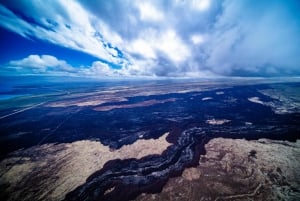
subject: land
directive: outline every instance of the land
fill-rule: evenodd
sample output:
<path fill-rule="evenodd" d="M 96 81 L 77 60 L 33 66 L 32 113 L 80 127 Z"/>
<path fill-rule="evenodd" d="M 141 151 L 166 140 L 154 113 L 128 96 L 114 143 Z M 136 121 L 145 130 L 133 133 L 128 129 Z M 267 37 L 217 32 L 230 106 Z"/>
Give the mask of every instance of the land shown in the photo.
<path fill-rule="evenodd" d="M 183 171 L 181 176 L 170 179 L 159 194 L 141 194 L 136 200 L 248 200 L 295 200 L 300 199 L 300 163 L 298 159 L 300 155 L 300 140 L 294 143 L 292 142 L 263 139 L 249 141 L 244 139 L 235 139 L 214 138 L 205 145 L 206 154 L 200 156 L 198 166 L 187 168 Z M 79 141 L 69 144 L 50 144 L 23 150 L 20 158 L 20 151 L 13 152 L 10 157 L 0 162 L 1 186 L 6 186 L 5 192 L 1 192 L 1 197 L 7 200 L 63 200 L 66 194 L 85 182 L 88 176 L 99 169 L 107 162 L 114 159 L 140 158 L 153 154 L 161 154 L 170 144 L 166 140 L 167 133 L 157 140 L 140 140 L 133 144 L 125 146 L 118 150 L 112 150 L 98 142 L 92 141 Z"/>
<path fill-rule="evenodd" d="M 151 200 L 244 200 L 300 200 L 300 161 L 298 160 L 300 156 L 300 140 L 294 143 L 283 141 L 277 141 L 265 139 L 250 141 L 242 139 L 234 139 L 215 138 L 205 145 L 207 153 L 200 158 L 199 164 L 195 167 L 185 169 L 180 177 L 170 179 L 159 194 L 142 194 L 136 200 L 142 201 Z"/>
<path fill-rule="evenodd" d="M 0 187 L 6 187 L 1 191 L 0 196 L 3 200 L 63 200 L 66 194 L 74 189 L 78 186 L 84 184 L 86 180 L 90 175 L 98 170 L 103 168 L 104 164 L 109 161 L 117 159 L 122 160 L 132 158 L 139 159 L 149 155 L 159 155 L 171 145 L 166 141 L 167 133 L 156 139 L 145 140 L 141 139 L 130 145 L 126 145 L 117 150 L 113 150 L 97 141 L 83 140 L 85 141 L 77 141 L 73 143 L 51 144 L 47 144 L 40 146 L 35 146 L 29 149 L 16 151 L 12 153 L 4 160 L 0 164 Z"/>
<path fill-rule="evenodd" d="M 136 103 L 132 104 L 113 105 L 105 106 L 100 106 L 93 109 L 96 111 L 109 111 L 115 109 L 128 108 L 145 107 L 168 102 L 173 102 L 177 100 L 174 98 L 168 98 L 170 99 L 156 100 L 149 100 Z"/>
<path fill-rule="evenodd" d="M 237 80 L 173 81 L 125 82 L 117 83 L 105 82 L 69 83 L 65 85 L 58 83 L 48 83 L 42 87 L 38 84 L 17 85 L 7 92 L 0 92 L 0 200 L 145 200 L 152 199 L 160 200 L 202 200 L 299 200 L 299 164 L 298 160 L 299 155 L 300 111 L 300 81 L 281 82 L 272 80 Z"/>

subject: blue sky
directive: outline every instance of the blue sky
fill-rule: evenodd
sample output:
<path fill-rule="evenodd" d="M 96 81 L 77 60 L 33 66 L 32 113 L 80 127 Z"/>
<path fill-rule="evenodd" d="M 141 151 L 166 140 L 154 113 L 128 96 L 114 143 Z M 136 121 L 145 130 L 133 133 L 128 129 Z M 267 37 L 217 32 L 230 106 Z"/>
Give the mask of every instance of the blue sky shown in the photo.
<path fill-rule="evenodd" d="M 84 0 L 78 1 L 34 0 L 30 1 L 20 0 L 9 0 L 0 2 L 0 33 L 1 37 L 0 46 L 0 75 L 55 75 L 89 77 L 202 77 L 229 76 L 300 76 L 300 2 L 296 0 L 242 0 L 186 0 L 128 0 L 92 1 Z"/>

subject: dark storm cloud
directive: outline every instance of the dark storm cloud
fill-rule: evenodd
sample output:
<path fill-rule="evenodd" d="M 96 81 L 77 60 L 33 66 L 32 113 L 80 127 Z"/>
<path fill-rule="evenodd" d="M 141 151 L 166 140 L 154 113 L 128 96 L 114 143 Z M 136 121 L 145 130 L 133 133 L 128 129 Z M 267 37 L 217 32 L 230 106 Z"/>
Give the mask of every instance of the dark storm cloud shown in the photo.
<path fill-rule="evenodd" d="M 232 74 L 245 76 L 246 75 L 266 76 L 271 75 L 288 75 L 299 74 L 300 57 L 298 56 L 300 51 L 300 37 L 299 37 L 300 29 L 299 3 L 296 1 L 257 1 L 254 5 L 252 1 L 225 1 L 223 4 L 223 11 L 211 32 L 210 36 L 210 41 L 205 50 L 208 56 L 206 63 L 214 72 L 227 75 L 232 75 Z"/>

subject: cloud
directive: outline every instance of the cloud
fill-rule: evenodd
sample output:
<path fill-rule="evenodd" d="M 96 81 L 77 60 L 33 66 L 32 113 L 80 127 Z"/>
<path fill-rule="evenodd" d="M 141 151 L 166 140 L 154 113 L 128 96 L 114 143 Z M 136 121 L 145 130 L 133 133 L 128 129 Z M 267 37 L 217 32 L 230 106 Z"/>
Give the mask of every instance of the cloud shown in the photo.
<path fill-rule="evenodd" d="M 203 11 L 209 9 L 211 1 L 210 3 L 210 0 L 192 0 L 191 3 L 192 8 L 197 9 L 201 11 Z"/>
<path fill-rule="evenodd" d="M 199 45 L 203 43 L 204 41 L 204 37 L 200 34 L 195 34 L 191 36 L 191 40 L 194 45 Z"/>
<path fill-rule="evenodd" d="M 64 76 L 89 77 L 130 77 L 130 73 L 125 69 L 113 69 L 106 63 L 100 62 L 102 61 L 97 61 L 93 62 L 90 66 L 80 66 L 74 67 L 69 64 L 64 60 L 59 59 L 51 55 L 29 55 L 28 57 L 18 60 L 14 60 L 7 63 L 3 70 L 18 72 L 25 75 L 39 74 L 40 75 L 60 75 Z"/>
<path fill-rule="evenodd" d="M 138 4 L 138 8 L 140 13 L 140 18 L 141 20 L 150 21 L 159 21 L 163 20 L 164 16 L 162 12 L 158 10 L 154 6 L 149 3 L 151 2 L 141 2 Z"/>
<path fill-rule="evenodd" d="M 206 63 L 211 70 L 219 74 L 232 75 L 286 75 L 295 73 L 300 74 L 300 57 L 296 55 L 300 52 L 300 38 L 298 37 L 300 32 L 300 16 L 293 11 L 300 5 L 290 0 L 291 5 L 287 5 L 282 1 L 271 1 L 273 2 L 259 1 L 255 5 L 250 1 L 224 1 L 223 6 L 223 11 L 211 32 L 210 41 L 205 50 L 208 57 Z"/>
<path fill-rule="evenodd" d="M 150 0 L 140 1 L 136 0 L 84 1 L 49 1 L 42 3 L 38 1 L 17 1 L 13 0 L 0 5 L 0 25 L 17 33 L 24 37 L 41 39 L 62 46 L 84 52 L 97 57 L 101 60 L 83 68 L 75 67 L 77 74 L 81 73 L 85 75 L 130 76 L 211 76 L 215 75 L 232 76 L 267 76 L 300 75 L 300 36 L 300 4 L 297 0 L 283 1 L 277 0 L 271 1 L 263 0 L 255 2 L 248 0 L 241 1 L 231 0 L 194 0 L 188 1 L 176 0 L 172 1 Z"/>
<path fill-rule="evenodd" d="M 75 73 L 76 69 L 74 68 L 65 61 L 64 60 L 60 60 L 53 56 L 49 55 L 29 55 L 29 56 L 20 60 L 15 60 L 11 61 L 8 63 L 8 67 L 12 69 L 13 68 L 17 70 L 18 71 L 29 73 L 48 73 L 50 72 L 55 73 L 59 72 L 68 73 Z"/>
<path fill-rule="evenodd" d="M 151 59 L 154 59 L 161 55 L 166 57 L 175 64 L 182 61 L 186 60 L 190 55 L 190 51 L 187 46 L 176 33 L 174 30 L 164 30 L 159 32 L 153 29 L 149 29 L 139 35 L 137 39 L 132 41 L 129 45 L 127 49 L 133 53 L 139 54 L 139 56 Z M 146 35 L 148 37 L 143 37 Z"/>
<path fill-rule="evenodd" d="M 95 61 L 90 66 L 83 68 L 79 68 L 76 74 L 77 76 L 96 77 L 130 77 L 130 75 L 125 68 L 119 69 L 113 69 L 106 63 L 104 63 L 100 61 Z"/>
<path fill-rule="evenodd" d="M 7 7 L 0 5 L 0 25 L 17 33 L 24 37 L 31 38 L 31 37 L 43 40 L 65 47 L 81 51 L 115 64 L 119 64 L 127 60 L 118 57 L 115 47 L 111 46 L 102 36 L 99 31 L 95 29 L 94 21 L 98 20 L 88 13 L 90 12 L 84 10 L 76 1 L 50 1 L 48 2 L 32 1 L 32 5 L 25 1 L 9 1 Z"/>

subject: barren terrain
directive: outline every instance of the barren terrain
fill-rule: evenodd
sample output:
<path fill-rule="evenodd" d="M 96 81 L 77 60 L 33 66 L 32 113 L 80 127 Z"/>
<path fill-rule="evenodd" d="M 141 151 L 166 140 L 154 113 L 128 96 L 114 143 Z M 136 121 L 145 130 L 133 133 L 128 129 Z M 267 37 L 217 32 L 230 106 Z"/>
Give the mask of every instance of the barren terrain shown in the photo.
<path fill-rule="evenodd" d="M 159 194 L 142 194 L 136 200 L 300 200 L 300 172 L 299 174 L 300 164 L 299 160 L 300 154 L 300 140 L 295 143 L 280 141 L 275 141 L 263 139 L 256 141 L 249 141 L 242 139 L 231 139 L 217 138 L 211 140 L 205 147 L 207 151 L 206 155 L 201 156 L 199 164 L 196 168 L 191 168 L 185 169 L 181 177 L 171 178 Z"/>
<path fill-rule="evenodd" d="M 171 144 L 166 141 L 166 136 L 169 134 L 167 133 L 157 139 L 145 140 L 141 139 L 130 145 L 126 145 L 117 150 L 111 150 L 108 146 L 104 146 L 99 142 L 87 140 L 79 141 L 73 143 L 57 144 L 47 144 L 40 146 L 36 146 L 25 150 L 21 150 L 14 152 L 6 159 L 0 163 L 0 185 L 4 191 L 0 193 L 0 197 L 9 200 L 62 200 L 66 194 L 78 186 L 84 183 L 89 176 L 96 171 L 102 168 L 105 163 L 111 160 L 117 159 L 121 159 L 135 158 L 139 159 L 146 156 L 156 154 L 161 154 Z"/>

